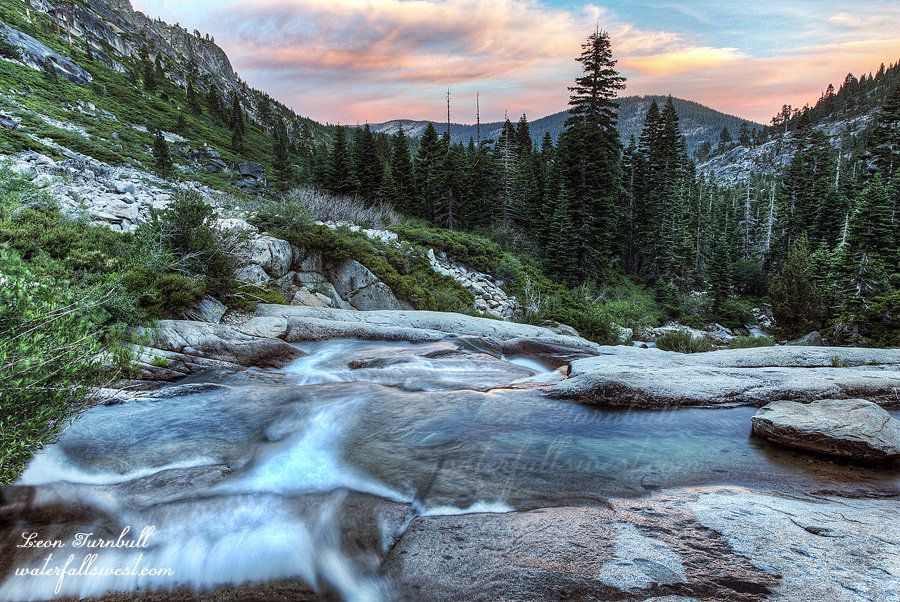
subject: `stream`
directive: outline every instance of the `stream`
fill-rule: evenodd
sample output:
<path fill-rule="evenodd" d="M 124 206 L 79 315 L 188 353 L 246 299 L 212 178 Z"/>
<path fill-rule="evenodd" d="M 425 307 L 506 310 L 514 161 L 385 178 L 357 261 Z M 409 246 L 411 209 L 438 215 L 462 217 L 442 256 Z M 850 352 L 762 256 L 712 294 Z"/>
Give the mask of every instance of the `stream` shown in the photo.
<path fill-rule="evenodd" d="M 4 552 L 0 565 L 0 600 L 43 600 L 63 596 L 101 596 L 112 591 L 203 589 L 299 577 L 323 598 L 355 602 L 392 600 L 392 586 L 379 573 L 379 565 L 414 517 L 507 512 L 557 506 L 601 506 L 608 497 L 638 497 L 665 488 L 722 484 L 782 492 L 900 492 L 900 462 L 878 469 L 781 448 L 750 435 L 750 419 L 756 408 L 688 408 L 665 412 L 594 408 L 548 398 L 545 387 L 563 376 L 554 367 L 525 357 L 507 361 L 447 342 L 422 344 L 345 340 L 297 345 L 310 354 L 281 370 L 205 374 L 127 403 L 98 406 L 85 414 L 55 443 L 36 456 L 19 482 L 0 491 L 0 535 Z"/>

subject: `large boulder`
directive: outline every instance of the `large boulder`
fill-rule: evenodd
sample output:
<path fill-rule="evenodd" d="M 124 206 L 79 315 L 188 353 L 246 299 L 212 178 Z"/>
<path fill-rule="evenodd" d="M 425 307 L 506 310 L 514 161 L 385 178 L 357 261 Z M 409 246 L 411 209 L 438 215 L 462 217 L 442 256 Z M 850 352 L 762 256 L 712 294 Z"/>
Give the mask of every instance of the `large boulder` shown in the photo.
<path fill-rule="evenodd" d="M 238 170 L 240 175 L 252 178 L 259 181 L 265 181 L 266 177 L 266 172 L 264 166 L 258 163 L 249 161 L 240 163 Z"/>
<path fill-rule="evenodd" d="M 785 343 L 785 345 L 792 346 L 823 346 L 824 344 L 821 334 L 817 331 L 814 331 L 797 339 Z"/>
<path fill-rule="evenodd" d="M 326 262 L 325 273 L 337 293 L 354 308 L 362 311 L 406 309 L 387 285 L 380 281 L 373 273 L 360 263 L 352 259 L 345 259 L 338 262 Z"/>
<path fill-rule="evenodd" d="M 306 355 L 302 351 L 278 338 L 248 334 L 229 326 L 192 321 L 162 320 L 159 324 L 152 347 L 162 350 L 247 367 L 251 366 L 281 368 L 297 358 Z"/>
<path fill-rule="evenodd" d="M 291 245 L 286 241 L 269 236 L 261 236 L 252 242 L 249 252 L 249 259 L 250 263 L 258 265 L 273 278 L 280 278 L 287 274 L 291 267 L 293 252 Z"/>
<path fill-rule="evenodd" d="M 879 406 L 866 400 L 856 399 L 825 399 L 806 404 L 788 401 L 780 401 L 767 404 L 752 417 L 753 431 L 764 438 L 786 446 L 862 460 L 877 461 L 900 457 L 900 423 Z"/>

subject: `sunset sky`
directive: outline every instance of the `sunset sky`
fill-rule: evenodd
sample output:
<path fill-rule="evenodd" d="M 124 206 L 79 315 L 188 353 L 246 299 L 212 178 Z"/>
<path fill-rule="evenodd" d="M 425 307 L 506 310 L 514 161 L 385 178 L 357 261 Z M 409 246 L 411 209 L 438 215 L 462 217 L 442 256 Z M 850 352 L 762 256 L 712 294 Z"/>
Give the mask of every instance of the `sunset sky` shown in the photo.
<path fill-rule="evenodd" d="M 503 0 L 134 0 L 135 7 L 149 15 L 212 35 L 229 56 L 240 77 L 302 114 L 322 122 L 352 124 L 400 118 L 446 120 L 445 94 L 450 87 L 453 122 L 474 123 L 476 90 L 480 93 L 481 121 L 501 120 L 506 112 L 514 120 L 524 112 L 531 120 L 566 109 L 569 86 L 581 71 L 576 59 L 595 24 L 609 32 L 619 70 L 628 80 L 623 95 L 666 94 L 697 101 L 724 112 L 765 123 L 786 103 L 799 106 L 814 104 L 829 82 L 839 87 L 848 71 L 858 76 L 900 59 L 900 3 L 896 0 L 799 0 L 756 3 L 687 0 L 603 2 Z"/>

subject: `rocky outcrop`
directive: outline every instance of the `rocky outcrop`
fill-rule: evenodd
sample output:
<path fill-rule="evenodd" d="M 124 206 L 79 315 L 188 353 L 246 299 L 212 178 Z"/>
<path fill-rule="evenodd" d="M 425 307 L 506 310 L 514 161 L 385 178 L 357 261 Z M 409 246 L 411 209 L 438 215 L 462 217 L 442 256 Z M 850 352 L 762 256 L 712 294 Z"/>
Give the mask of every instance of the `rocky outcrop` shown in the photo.
<path fill-rule="evenodd" d="M 485 351 L 496 355 L 521 356 L 554 356 L 558 354 L 574 358 L 595 355 L 601 346 L 581 338 L 557 334 L 546 328 L 451 313 L 424 311 L 396 311 L 386 310 L 359 312 L 341 310 L 261 304 L 257 306 L 256 316 L 286 318 L 288 328 L 285 340 L 291 342 L 323 340 L 333 338 L 358 338 L 372 340 L 404 340 L 414 342 L 430 342 L 451 339 L 459 340 L 467 349 Z"/>
<path fill-rule="evenodd" d="M 552 395 L 591 404 L 653 408 L 702 405 L 748 405 L 761 406 L 776 400 L 809 401 L 828 398 L 866 399 L 885 406 L 900 405 L 900 350 L 858 349 L 819 347 L 774 347 L 726 350 L 686 355 L 679 353 L 621 347 L 601 347 L 597 357 L 577 360 L 571 364 L 571 378 L 555 386 Z"/>
<path fill-rule="evenodd" d="M 191 371 L 188 364 L 195 364 L 205 369 L 247 367 L 279 368 L 304 355 L 302 351 L 278 338 L 267 336 L 271 331 L 270 325 L 266 330 L 238 329 L 230 326 L 191 321 L 161 320 L 153 334 L 152 349 L 178 355 L 159 354 L 163 359 L 182 362 Z M 149 380 L 164 380 L 173 375 L 159 371 L 154 374 L 153 367 L 171 371 L 180 371 L 165 362 L 156 362 L 157 367 L 152 360 L 145 376 Z"/>
<path fill-rule="evenodd" d="M 129 167 L 112 167 L 90 158 L 70 151 L 64 152 L 72 157 L 59 162 L 39 153 L 21 153 L 15 157 L 11 169 L 41 185 L 54 197 L 63 213 L 73 218 L 84 218 L 96 226 L 107 227 L 116 231 L 133 232 L 139 223 L 149 218 L 151 209 L 165 209 L 174 194 L 170 185 L 150 173 Z M 204 193 L 210 193 L 207 189 L 199 187 Z"/>
<path fill-rule="evenodd" d="M 507 295 L 492 276 L 480 272 L 460 262 L 449 259 L 445 253 L 435 254 L 433 250 L 429 250 L 427 256 L 434 270 L 440 274 L 454 278 L 465 288 L 471 292 L 475 299 L 475 309 L 502 319 L 510 319 L 514 316 L 517 306 L 516 299 Z"/>
<path fill-rule="evenodd" d="M 900 423 L 879 406 L 868 401 L 857 399 L 829 399 L 815 401 L 807 404 L 788 401 L 773 402 L 763 407 L 752 417 L 753 431 L 764 438 L 786 446 L 861 460 L 878 461 L 900 457 Z"/>
<path fill-rule="evenodd" d="M 74 83 L 81 85 L 89 84 L 93 79 L 89 73 L 69 59 L 59 54 L 32 37 L 8 26 L 0 20 L 0 35 L 5 35 L 12 45 L 19 47 L 23 63 L 36 70 L 42 70 L 48 59 L 53 67 L 57 76 L 64 78 Z"/>

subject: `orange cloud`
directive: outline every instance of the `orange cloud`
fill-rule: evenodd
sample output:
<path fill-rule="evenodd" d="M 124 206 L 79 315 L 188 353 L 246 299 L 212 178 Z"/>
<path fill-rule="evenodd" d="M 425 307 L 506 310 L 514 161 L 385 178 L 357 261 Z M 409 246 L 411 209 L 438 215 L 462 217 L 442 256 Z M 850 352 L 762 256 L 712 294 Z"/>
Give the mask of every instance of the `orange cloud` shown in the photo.
<path fill-rule="evenodd" d="M 630 68 L 652 76 L 682 73 L 688 71 L 733 64 L 745 58 L 744 54 L 733 48 L 694 47 L 655 55 L 627 57 L 621 61 L 621 66 Z"/>

